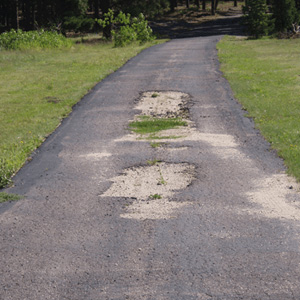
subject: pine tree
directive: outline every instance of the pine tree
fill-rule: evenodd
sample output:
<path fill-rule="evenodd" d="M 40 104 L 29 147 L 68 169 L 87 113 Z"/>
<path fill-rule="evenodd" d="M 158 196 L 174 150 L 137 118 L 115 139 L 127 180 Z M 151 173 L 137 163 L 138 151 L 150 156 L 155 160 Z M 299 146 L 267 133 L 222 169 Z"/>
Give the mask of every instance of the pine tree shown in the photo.
<path fill-rule="evenodd" d="M 293 24 L 297 23 L 299 20 L 299 14 L 296 7 L 295 0 L 273 0 L 273 13 L 275 24 L 275 30 L 278 32 L 285 32 L 288 30 L 293 28 Z"/>
<path fill-rule="evenodd" d="M 269 28 L 269 17 L 267 13 L 267 9 L 266 0 L 248 0 L 246 6 L 244 6 L 244 13 L 246 16 L 246 22 L 248 29 L 248 31 L 250 35 L 256 37 L 254 38 L 259 38 L 263 36 L 268 34 Z"/>

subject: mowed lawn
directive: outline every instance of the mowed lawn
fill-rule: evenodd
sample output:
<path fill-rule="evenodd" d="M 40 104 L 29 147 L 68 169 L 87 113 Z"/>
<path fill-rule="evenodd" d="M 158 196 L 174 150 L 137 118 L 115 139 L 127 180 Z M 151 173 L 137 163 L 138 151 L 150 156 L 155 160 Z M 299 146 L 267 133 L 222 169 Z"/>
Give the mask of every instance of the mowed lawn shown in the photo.
<path fill-rule="evenodd" d="M 31 152 L 38 147 L 51 132 L 60 124 L 61 120 L 71 112 L 72 106 L 76 103 L 98 82 L 117 69 L 143 49 L 155 43 L 149 43 L 141 46 L 137 44 L 115 49 L 112 44 L 104 43 L 90 45 L 86 44 L 75 44 L 71 49 L 38 51 L 0 51 L 0 188 L 5 186 L 9 181 L 10 176 L 20 168 L 29 157 Z"/>
<path fill-rule="evenodd" d="M 284 160 L 288 169 L 288 173 L 300 180 L 300 39 L 281 40 L 273 39 L 249 40 L 232 37 L 225 37 L 218 45 L 221 68 L 225 76 L 229 81 L 237 99 L 248 112 L 248 116 L 253 118 L 257 127 L 272 146 Z"/>

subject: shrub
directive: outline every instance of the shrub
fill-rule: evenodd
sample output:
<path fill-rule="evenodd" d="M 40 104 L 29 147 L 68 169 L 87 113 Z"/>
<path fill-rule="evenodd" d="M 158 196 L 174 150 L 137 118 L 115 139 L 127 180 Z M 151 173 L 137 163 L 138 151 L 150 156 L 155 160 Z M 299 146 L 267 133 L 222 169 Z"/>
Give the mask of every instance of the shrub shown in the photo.
<path fill-rule="evenodd" d="M 138 41 L 142 43 L 153 40 L 155 38 L 152 32 L 152 30 L 149 26 L 147 21 L 142 13 L 137 17 L 132 18 L 130 14 L 126 14 L 121 11 L 116 17 L 113 11 L 109 9 L 109 12 L 105 14 L 103 20 L 100 19 L 96 21 L 104 28 L 108 27 L 112 28 L 111 33 L 112 33 L 112 37 L 114 41 L 115 47 L 121 47 L 129 44 L 134 41 Z"/>
<path fill-rule="evenodd" d="M 254 38 L 259 38 L 263 36 L 268 34 L 269 30 L 269 17 L 267 13 L 268 7 L 267 9 L 266 1 L 264 0 L 248 0 L 247 5 L 243 7 L 243 11 L 246 17 L 246 23 L 248 31 L 250 35 L 256 37 Z"/>
<path fill-rule="evenodd" d="M 20 30 L 15 30 L 13 29 L 8 32 L 5 32 L 0 35 L 0 50 L 14 50 L 37 49 L 57 48 L 70 47 L 72 44 L 72 42 L 62 35 L 55 32 L 46 31 L 42 30 L 38 31 L 27 31 L 27 32 Z"/>

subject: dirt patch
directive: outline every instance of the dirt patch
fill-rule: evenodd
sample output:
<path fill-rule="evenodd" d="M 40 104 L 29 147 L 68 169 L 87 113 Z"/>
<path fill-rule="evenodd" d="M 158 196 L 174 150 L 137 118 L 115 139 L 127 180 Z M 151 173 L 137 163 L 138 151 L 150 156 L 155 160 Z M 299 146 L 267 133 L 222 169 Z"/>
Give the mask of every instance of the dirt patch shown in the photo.
<path fill-rule="evenodd" d="M 173 195 L 189 186 L 193 181 L 195 170 L 194 166 L 184 163 L 179 164 L 163 163 L 158 163 L 152 166 L 145 166 L 137 167 L 126 170 L 123 174 L 112 179 L 113 183 L 112 186 L 101 196 L 110 197 L 121 197 L 135 199 L 134 203 L 128 208 L 128 211 L 121 217 L 141 219 L 153 219 L 168 218 L 175 209 L 187 204 L 168 201 Z"/>

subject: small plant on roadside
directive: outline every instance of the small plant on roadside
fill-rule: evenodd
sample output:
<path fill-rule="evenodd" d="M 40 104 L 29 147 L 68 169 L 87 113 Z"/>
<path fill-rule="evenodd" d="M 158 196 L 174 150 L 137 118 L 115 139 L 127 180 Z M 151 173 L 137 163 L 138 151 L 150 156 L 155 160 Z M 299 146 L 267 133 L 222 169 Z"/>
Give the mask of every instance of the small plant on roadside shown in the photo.
<path fill-rule="evenodd" d="M 15 194 L 11 194 L 3 192 L 0 192 L 0 203 L 11 201 L 15 201 L 19 200 L 23 198 L 21 195 Z"/>
<path fill-rule="evenodd" d="M 154 93 L 150 96 L 153 98 L 155 98 L 159 96 L 159 94 L 158 93 Z"/>
<path fill-rule="evenodd" d="M 115 47 L 123 47 L 135 41 L 142 43 L 156 39 L 153 34 L 152 30 L 149 26 L 147 21 L 141 12 L 138 17 L 132 18 L 130 14 L 126 14 L 122 12 L 115 16 L 114 12 L 110 9 L 106 14 L 105 12 L 103 19 L 98 19 L 97 22 L 103 29 L 107 28 L 111 28 L 111 34 L 114 41 Z"/>
<path fill-rule="evenodd" d="M 0 158 L 0 188 L 3 188 L 11 183 L 11 176 L 13 172 L 11 168 L 9 167 L 7 163 L 4 159 Z"/>

